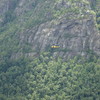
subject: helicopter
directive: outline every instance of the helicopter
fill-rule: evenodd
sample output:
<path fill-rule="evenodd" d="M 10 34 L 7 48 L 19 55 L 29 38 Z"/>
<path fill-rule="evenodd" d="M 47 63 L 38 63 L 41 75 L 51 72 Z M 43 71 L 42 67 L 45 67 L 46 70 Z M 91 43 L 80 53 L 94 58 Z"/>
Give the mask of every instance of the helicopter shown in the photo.
<path fill-rule="evenodd" d="M 56 45 L 52 45 L 51 48 L 60 48 L 60 46 Z"/>
<path fill-rule="evenodd" d="M 51 46 L 51 48 L 60 48 L 60 45 L 58 44 L 53 43 Z"/>

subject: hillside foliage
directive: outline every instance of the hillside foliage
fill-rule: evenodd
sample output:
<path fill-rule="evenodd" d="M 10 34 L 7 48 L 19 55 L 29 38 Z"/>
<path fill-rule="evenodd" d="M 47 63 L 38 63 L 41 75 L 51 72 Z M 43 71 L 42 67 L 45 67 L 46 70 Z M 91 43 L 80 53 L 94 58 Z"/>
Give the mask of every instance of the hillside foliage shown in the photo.
<path fill-rule="evenodd" d="M 62 0 L 34 0 L 35 2 L 36 3 L 32 3 L 32 10 L 27 11 L 18 17 L 14 11 L 20 0 L 9 0 L 12 1 L 12 5 L 4 15 L 5 16 L 0 16 L 0 18 L 3 17 L 3 21 L 0 25 L 0 100 L 99 100 L 100 98 L 100 59 L 92 53 L 89 51 L 89 58 L 77 57 L 63 61 L 63 58 L 57 57 L 59 58 L 54 58 L 52 53 L 57 51 L 56 50 L 52 52 L 48 50 L 50 52 L 38 52 L 39 54 L 38 56 L 28 57 L 24 54 L 33 52 L 30 43 L 27 43 L 27 40 L 20 42 L 20 34 L 23 33 L 26 35 L 25 29 L 29 29 L 34 27 L 38 27 L 41 24 L 45 22 L 49 21 L 53 19 L 58 19 L 63 15 L 69 12 L 75 13 L 73 14 L 76 15 L 81 15 L 81 13 L 85 15 L 87 8 L 85 8 L 79 9 L 75 4 L 75 2 L 81 2 L 81 0 L 69 0 L 73 5 L 70 10 L 63 7 L 60 9 L 54 6 L 55 3 L 58 3 Z M 100 29 L 100 19 L 99 0 L 96 0 L 96 5 L 91 4 L 91 8 L 90 13 L 96 15 L 97 27 L 98 25 L 99 31 Z M 83 3 L 88 6 L 90 2 L 86 2 L 86 0 L 82 0 Z M 76 18 L 76 17 L 72 15 L 73 16 L 69 18 Z M 28 2 L 28 0 L 25 6 L 30 2 Z M 65 52 L 67 51 L 63 50 L 61 50 Z"/>
<path fill-rule="evenodd" d="M 62 59 L 60 58 L 55 59 L 48 53 L 43 53 L 45 54 L 41 54 L 38 58 L 33 58 L 29 59 L 29 58 L 22 57 L 19 59 L 10 62 L 9 68 L 8 68 L 5 70 L 0 70 L 0 100 L 99 100 L 100 96 L 100 84 L 99 86 L 100 80 L 100 61 L 95 58 L 93 62 L 85 60 L 87 59 L 76 57 L 67 61 L 62 61 Z M 1 65 L 0 65 L 1 68 L 5 66 Z"/>

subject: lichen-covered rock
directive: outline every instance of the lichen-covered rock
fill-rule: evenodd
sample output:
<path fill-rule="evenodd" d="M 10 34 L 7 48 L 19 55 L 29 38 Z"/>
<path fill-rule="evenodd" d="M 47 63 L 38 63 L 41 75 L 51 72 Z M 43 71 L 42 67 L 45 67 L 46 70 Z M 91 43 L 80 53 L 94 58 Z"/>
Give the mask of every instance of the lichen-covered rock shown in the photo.
<path fill-rule="evenodd" d="M 92 11 L 90 7 L 90 3 L 85 0 L 79 1 L 81 0 L 75 0 L 77 1 L 71 0 L 22 0 L 14 0 L 16 1 L 10 0 L 1 0 L 0 3 L 0 20 L 1 24 L 2 24 L 4 20 L 4 24 L 2 25 L 8 24 L 10 27 L 9 23 L 10 24 L 14 27 L 17 32 L 13 32 L 11 32 L 15 34 L 19 37 L 18 39 L 20 48 L 19 48 L 18 52 L 13 54 L 14 57 L 19 55 L 23 53 L 27 55 L 31 56 L 37 53 L 45 51 L 47 52 L 50 51 L 55 56 L 60 56 L 66 58 L 67 58 L 79 55 L 86 56 L 88 55 L 89 51 L 93 51 L 94 52 L 98 55 L 100 55 L 100 35 L 98 30 L 96 26 L 95 16 L 95 12 Z M 56 49 L 50 47 L 54 45 L 58 45 L 60 47 Z M 24 48 L 27 43 L 28 45 L 25 50 Z M 8 20 L 11 15 L 12 20 Z M 10 34 L 9 30 L 6 34 Z M 5 18 L 5 13 L 7 13 L 6 17 Z M 12 5 L 14 5 L 15 4 L 14 8 Z M 10 11 L 9 15 L 7 12 L 9 12 Z M 13 15 L 15 15 L 14 19 Z M 11 31 L 15 30 L 11 29 Z M 10 28 L 7 29 L 10 30 Z"/>

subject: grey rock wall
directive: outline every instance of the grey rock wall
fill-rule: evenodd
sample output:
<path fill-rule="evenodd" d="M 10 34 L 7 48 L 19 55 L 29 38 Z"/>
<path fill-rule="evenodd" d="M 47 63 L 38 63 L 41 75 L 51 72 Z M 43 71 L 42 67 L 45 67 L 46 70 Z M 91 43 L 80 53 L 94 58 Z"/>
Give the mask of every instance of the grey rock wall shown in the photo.
<path fill-rule="evenodd" d="M 88 16 L 84 18 L 77 18 L 82 16 L 82 14 L 76 15 L 75 15 L 71 12 L 67 14 L 67 12 L 65 15 L 55 19 L 49 20 L 39 25 L 34 26 L 28 29 L 26 27 L 23 32 L 19 32 L 20 41 L 20 45 L 24 44 L 26 42 L 30 44 L 33 51 L 33 52 L 28 53 L 27 55 L 31 56 L 38 52 L 41 52 L 46 51 L 46 52 L 50 51 L 55 56 L 60 56 L 66 58 L 76 56 L 78 55 L 87 56 L 88 53 L 86 52 L 90 50 L 94 52 L 98 55 L 100 55 L 100 36 L 99 32 L 96 27 L 96 22 L 94 19 L 95 17 L 96 16 L 91 14 L 86 11 L 86 13 Z M 24 15 L 27 12 L 31 10 L 39 11 L 42 6 L 40 8 L 40 5 L 35 1 L 37 0 L 19 0 L 18 5 L 15 7 L 13 12 L 17 14 L 16 15 L 19 19 L 18 18 L 19 22 L 22 20 L 21 24 L 22 23 L 24 23 L 24 20 L 19 17 L 20 16 Z M 0 16 L 4 16 L 5 12 L 7 12 L 9 9 L 11 5 L 13 0 L 1 0 L 0 3 Z M 53 4 L 56 6 L 54 8 L 58 10 L 62 7 L 64 6 L 66 8 L 70 7 L 71 5 L 67 0 L 63 0 L 57 4 Z M 59 47 L 58 49 L 54 50 L 50 47 L 54 45 L 58 45 Z M 88 8 L 90 11 L 90 7 L 89 5 L 85 7 Z M 49 1 L 44 0 L 44 3 L 46 3 Z M 2 21 L 2 17 L 0 20 Z M 71 17 L 74 16 L 74 18 Z M 78 5 L 80 6 L 79 3 Z M 32 15 L 33 16 L 35 13 Z M 70 20 L 69 18 L 70 16 Z"/>
<path fill-rule="evenodd" d="M 65 19 L 57 20 L 55 21 L 57 22 L 55 25 L 54 20 L 46 23 L 41 24 L 35 32 L 34 28 L 31 32 L 30 36 L 27 37 L 27 41 L 32 44 L 32 48 L 37 51 L 38 48 L 41 51 L 47 51 L 49 49 L 50 51 L 51 46 L 55 45 L 59 45 L 60 46 L 59 50 L 54 50 L 56 51 L 52 53 L 55 55 L 57 55 L 62 56 L 66 58 L 67 57 L 71 57 L 79 55 L 86 56 L 88 50 L 91 50 L 95 52 L 99 55 L 100 55 L 100 36 L 95 26 L 95 24 L 92 18 L 90 17 L 91 18 L 80 20 L 74 20 L 76 19 L 70 20 Z M 30 33 L 30 30 L 29 31 Z"/>

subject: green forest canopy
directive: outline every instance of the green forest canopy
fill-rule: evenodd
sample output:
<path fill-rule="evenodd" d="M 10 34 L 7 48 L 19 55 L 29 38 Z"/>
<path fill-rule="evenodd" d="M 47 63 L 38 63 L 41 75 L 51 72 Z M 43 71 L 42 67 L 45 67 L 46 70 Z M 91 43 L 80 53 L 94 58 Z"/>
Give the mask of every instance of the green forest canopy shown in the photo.
<path fill-rule="evenodd" d="M 82 58 L 75 57 L 74 59 L 70 59 L 67 61 L 62 61 L 62 59 L 61 58 L 57 58 L 55 59 L 47 53 L 48 54 L 45 53 L 41 55 L 40 54 L 39 58 L 31 58 L 31 59 L 23 57 L 19 59 L 12 61 L 7 69 L 3 71 L 0 70 L 0 100 L 99 100 L 100 96 L 100 60 L 95 57 L 93 61 L 87 61 L 86 59 Z M 3 67 L 1 64 L 0 68 Z"/>
<path fill-rule="evenodd" d="M 44 54 L 40 55 L 37 59 L 36 57 L 31 58 L 21 57 L 17 59 L 10 60 L 11 56 L 12 55 L 18 52 L 22 52 L 25 53 L 29 52 L 30 48 L 29 44 L 25 44 L 20 47 L 19 42 L 19 38 L 18 34 L 19 30 L 21 32 L 22 30 L 19 23 L 17 21 L 19 17 L 15 16 L 15 13 L 10 9 L 15 9 L 16 4 L 17 0 L 16 0 L 13 2 L 15 6 L 11 6 L 13 7 L 9 9 L 9 11 L 5 13 L 4 20 L 0 28 L 0 100 L 99 100 L 100 98 L 100 59 L 97 58 L 92 55 L 89 59 L 74 57 L 76 58 L 64 61 L 63 60 L 59 58 L 55 59 L 49 54 Z M 27 13 L 24 16 L 20 16 L 25 20 L 25 22 L 22 26 L 25 28 L 29 28 L 47 21 L 53 19 L 51 18 L 45 19 L 44 14 L 45 16 L 45 13 L 51 10 L 53 10 L 51 0 L 47 0 L 51 2 L 46 5 L 43 5 L 39 13 L 38 11 L 36 15 L 32 12 L 36 12 L 33 10 Z M 98 9 L 99 1 L 100 0 L 96 0 L 96 5 L 91 5 L 93 10 L 96 12 L 96 18 L 98 27 L 100 30 L 100 10 Z M 40 3 L 44 4 L 44 0 L 37 0 L 36 4 Z M 61 13 L 61 12 L 57 12 L 56 15 L 62 14 Z M 27 21 L 24 17 L 29 18 Z M 31 14 L 33 14 L 32 16 L 34 17 L 30 18 Z M 63 13 L 65 13 L 65 9 L 64 8 Z M 76 10 L 72 8 L 73 12 Z M 55 0 L 53 1 L 57 1 L 59 0 Z M 33 5 L 34 7 L 37 5 Z"/>

